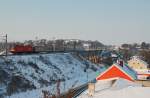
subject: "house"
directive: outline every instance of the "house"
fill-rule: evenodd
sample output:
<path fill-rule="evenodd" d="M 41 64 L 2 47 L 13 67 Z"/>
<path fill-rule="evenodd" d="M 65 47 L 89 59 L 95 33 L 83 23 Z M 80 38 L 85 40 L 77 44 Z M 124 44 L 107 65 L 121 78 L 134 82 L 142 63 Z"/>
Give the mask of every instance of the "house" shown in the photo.
<path fill-rule="evenodd" d="M 99 76 L 96 79 L 97 81 L 88 84 L 88 89 L 84 92 L 80 94 L 78 98 L 102 98 L 100 97 L 107 98 L 112 98 L 118 96 L 120 96 L 116 98 L 121 98 L 119 97 L 125 98 L 129 97 L 129 93 L 130 94 L 130 98 L 134 95 L 133 94 L 132 90 L 134 87 L 136 91 L 137 88 L 142 88 L 142 85 L 140 84 L 135 83 L 134 81 L 137 77 L 137 75 L 135 71 L 122 61 L 120 59 L 120 62 L 114 64 L 107 69 L 100 72 Z M 129 89 L 127 90 L 122 92 L 122 90 L 126 90 L 123 88 Z M 135 94 L 140 94 L 138 93 L 134 93 L 135 96 L 139 96 Z M 112 97 L 112 96 L 115 92 L 116 94 Z M 149 95 L 149 93 L 146 93 L 146 95 Z M 112 92 L 110 96 L 110 94 L 111 90 Z M 119 93 L 116 93 L 117 91 Z M 127 94 L 124 94 L 125 92 Z M 141 95 L 144 96 L 144 94 Z M 121 89 L 121 93 L 120 91 Z M 129 91 L 130 90 L 132 91 Z"/>
<path fill-rule="evenodd" d="M 150 71 L 148 67 L 148 65 L 144 60 L 140 59 L 141 58 L 137 56 L 133 56 L 128 62 L 128 64 L 132 69 L 136 71 L 138 75 L 138 79 L 143 79 L 141 80 L 145 79 L 144 80 L 149 78 L 150 76 Z"/>
<path fill-rule="evenodd" d="M 122 65 L 115 63 L 117 64 L 114 64 L 111 66 L 106 70 L 101 73 L 100 74 L 96 79 L 97 81 L 100 80 L 112 79 L 117 78 L 121 78 L 131 81 L 135 80 L 137 77 L 137 75 L 135 71 L 130 68 L 127 64 L 122 64 Z"/>
<path fill-rule="evenodd" d="M 141 57 L 135 56 L 134 56 L 128 61 L 128 65 L 135 70 L 146 69 L 148 68 L 148 64 L 143 60 L 139 58 Z"/>
<path fill-rule="evenodd" d="M 132 80 L 136 79 L 136 72 L 126 64 L 121 65 L 119 65 L 123 63 L 118 63 L 120 64 L 113 64 L 112 66 L 105 70 L 96 78 L 98 80 L 94 83 L 89 83 L 88 85 L 88 89 L 80 94 L 77 98 L 115 98 L 113 97 L 120 98 L 137 98 L 146 97 L 150 96 L 149 89 L 150 91 L 150 87 L 143 87 L 142 84 L 137 83 Z M 137 93 L 138 92 L 140 93 Z"/>

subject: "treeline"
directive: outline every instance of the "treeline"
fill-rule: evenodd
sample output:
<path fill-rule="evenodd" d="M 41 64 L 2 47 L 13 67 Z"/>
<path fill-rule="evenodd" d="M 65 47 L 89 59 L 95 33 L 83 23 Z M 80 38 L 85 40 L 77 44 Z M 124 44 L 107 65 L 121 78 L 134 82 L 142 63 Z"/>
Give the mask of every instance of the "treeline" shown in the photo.
<path fill-rule="evenodd" d="M 137 43 L 130 44 L 126 44 L 126 43 L 121 45 L 122 48 L 127 49 L 131 49 L 135 48 L 140 49 L 150 49 L 150 43 L 143 42 L 139 44 Z"/>

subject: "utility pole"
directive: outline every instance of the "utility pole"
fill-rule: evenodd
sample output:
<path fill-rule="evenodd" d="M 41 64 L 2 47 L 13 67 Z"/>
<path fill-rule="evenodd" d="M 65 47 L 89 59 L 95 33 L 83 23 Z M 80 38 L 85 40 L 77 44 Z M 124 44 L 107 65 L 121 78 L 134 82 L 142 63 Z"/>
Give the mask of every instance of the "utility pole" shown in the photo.
<path fill-rule="evenodd" d="M 8 45 L 7 38 L 7 33 L 5 36 L 5 45 L 6 45 L 5 47 L 6 51 L 5 49 L 6 54 L 6 58 L 8 54 L 7 43 Z"/>
<path fill-rule="evenodd" d="M 8 46 L 7 48 L 8 44 L 8 40 L 7 42 L 8 38 L 7 34 L 4 36 L 0 36 L 4 38 L 1 39 L 5 41 L 5 55 L 7 58 L 8 52 Z"/>
<path fill-rule="evenodd" d="M 60 82 L 61 82 L 59 78 L 57 81 L 57 98 L 61 97 L 60 96 Z"/>
<path fill-rule="evenodd" d="M 66 44 L 64 39 L 63 41 L 63 51 L 67 50 L 66 49 Z"/>
<path fill-rule="evenodd" d="M 53 37 L 53 51 L 55 51 L 55 37 Z"/>
<path fill-rule="evenodd" d="M 76 39 L 73 43 L 73 50 L 76 51 L 76 43 L 77 45 Z"/>

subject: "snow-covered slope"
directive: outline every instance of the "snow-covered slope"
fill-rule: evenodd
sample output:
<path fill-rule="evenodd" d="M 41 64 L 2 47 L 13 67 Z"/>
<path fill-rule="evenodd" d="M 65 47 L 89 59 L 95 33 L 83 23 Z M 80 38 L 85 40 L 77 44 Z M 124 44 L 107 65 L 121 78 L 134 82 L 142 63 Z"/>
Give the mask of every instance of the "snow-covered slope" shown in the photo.
<path fill-rule="evenodd" d="M 87 61 L 80 60 L 74 57 L 72 54 L 68 53 L 60 53 L 56 54 L 50 54 L 30 55 L 9 56 L 6 60 L 4 57 L 0 57 L 0 97 L 8 95 L 8 96 L 12 95 L 16 98 L 20 95 L 17 93 L 24 92 L 19 96 L 27 96 L 27 98 L 30 98 L 30 93 L 32 98 L 39 97 L 41 90 L 45 90 L 46 89 L 50 91 L 52 93 L 56 93 L 56 81 L 60 79 L 61 83 L 60 84 L 60 88 L 61 92 L 64 92 L 71 88 L 81 85 L 87 82 L 88 81 L 93 80 L 96 76 L 96 72 L 99 68 L 95 65 Z M 20 98 L 22 98 L 22 97 L 18 97 Z"/>

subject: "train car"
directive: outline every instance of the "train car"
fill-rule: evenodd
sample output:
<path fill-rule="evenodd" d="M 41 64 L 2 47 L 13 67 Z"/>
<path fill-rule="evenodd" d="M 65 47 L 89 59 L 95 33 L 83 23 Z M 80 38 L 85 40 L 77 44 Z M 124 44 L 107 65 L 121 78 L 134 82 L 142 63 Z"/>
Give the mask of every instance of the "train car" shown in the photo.
<path fill-rule="evenodd" d="M 16 46 L 10 49 L 10 52 L 14 54 L 25 53 L 33 53 L 34 52 L 34 48 L 30 45 L 16 45 Z"/>
<path fill-rule="evenodd" d="M 34 50 L 36 53 L 43 52 L 47 52 L 52 51 L 52 47 L 51 46 L 47 46 L 37 45 L 39 46 L 34 46 Z"/>

